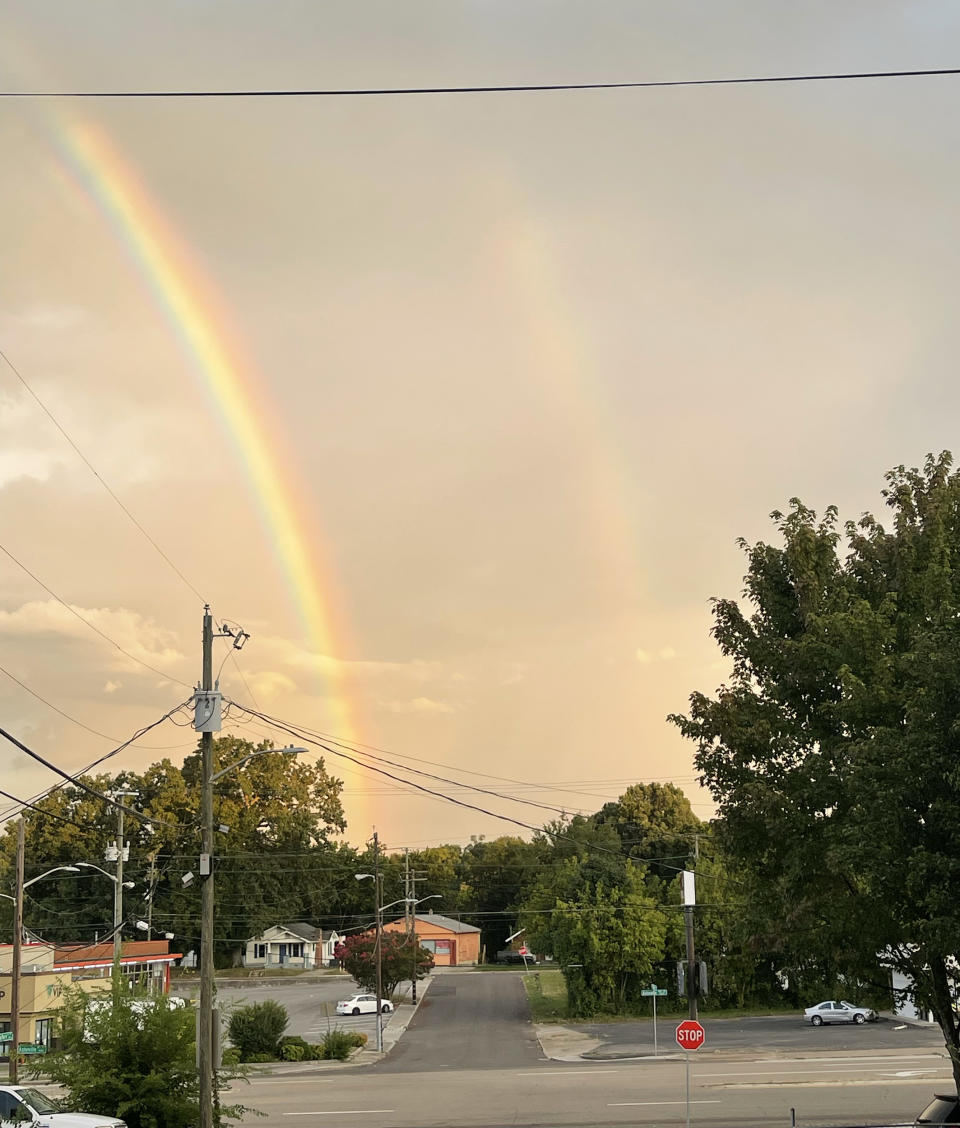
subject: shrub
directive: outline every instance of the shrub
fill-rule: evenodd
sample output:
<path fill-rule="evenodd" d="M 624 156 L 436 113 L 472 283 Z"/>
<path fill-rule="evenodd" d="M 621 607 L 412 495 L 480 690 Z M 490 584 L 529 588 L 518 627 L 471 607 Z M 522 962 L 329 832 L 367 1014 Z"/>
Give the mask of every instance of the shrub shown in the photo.
<path fill-rule="evenodd" d="M 323 1059 L 345 1061 L 357 1044 L 351 1032 L 334 1029 L 325 1034 L 321 1043 Z"/>
<path fill-rule="evenodd" d="M 240 1061 L 240 1054 L 236 1047 L 231 1047 L 224 1048 L 221 1055 L 221 1063 L 223 1067 L 229 1068 L 237 1065 Z"/>
<path fill-rule="evenodd" d="M 280 1056 L 280 1041 L 288 1022 L 288 1015 L 285 1007 L 273 1000 L 266 1001 L 238 1008 L 230 1017 L 229 1028 L 230 1039 L 239 1052 L 242 1061 L 274 1060 Z M 268 1055 L 265 1059 L 260 1055 Z"/>
<path fill-rule="evenodd" d="M 368 1040 L 368 1035 L 358 1031 L 350 1031 L 345 1033 L 355 1048 L 360 1048 L 366 1045 Z"/>
<path fill-rule="evenodd" d="M 245 1059 L 245 1061 L 252 1064 L 273 1062 L 277 1060 L 277 1055 L 268 1053 L 255 1053 L 248 1055 Z"/>
<path fill-rule="evenodd" d="M 286 1043 L 281 1048 L 281 1056 L 284 1061 L 293 1062 L 303 1061 L 305 1058 L 305 1053 L 308 1052 L 304 1047 L 295 1043 Z"/>
<path fill-rule="evenodd" d="M 281 1054 L 289 1046 L 293 1046 L 298 1047 L 305 1052 L 310 1049 L 309 1045 L 303 1037 L 299 1035 L 286 1035 L 280 1039 L 280 1046 Z"/>
<path fill-rule="evenodd" d="M 195 1014 L 192 1008 L 174 1006 L 164 996 L 145 996 L 130 989 L 121 977 L 115 977 L 110 991 L 91 997 L 79 986 L 67 987 L 56 1021 L 62 1050 L 47 1056 L 42 1065 L 47 1076 L 64 1090 L 65 1101 L 99 1117 L 120 1117 L 132 1128 L 195 1128 L 200 1118 L 198 1080 L 195 1057 Z M 218 1086 L 226 1083 L 239 1072 L 229 1068 L 217 1074 Z M 244 1109 L 236 1106 L 219 1109 L 224 1118 L 235 1119 Z"/>

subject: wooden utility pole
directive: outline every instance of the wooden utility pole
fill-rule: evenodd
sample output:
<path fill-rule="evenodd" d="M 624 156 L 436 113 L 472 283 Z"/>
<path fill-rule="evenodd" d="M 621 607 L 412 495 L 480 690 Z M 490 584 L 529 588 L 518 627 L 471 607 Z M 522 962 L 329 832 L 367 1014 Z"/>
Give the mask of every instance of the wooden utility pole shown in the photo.
<path fill-rule="evenodd" d="M 25 831 L 24 819 L 21 814 L 17 824 L 16 876 L 11 980 L 11 1020 L 12 1040 L 10 1044 L 9 1069 L 9 1079 L 11 1086 L 18 1083 L 18 1059 L 20 1012 L 20 1000 L 23 918 Z"/>
<path fill-rule="evenodd" d="M 378 834 L 374 830 L 373 839 L 374 877 L 376 931 L 375 946 L 376 976 L 376 1011 L 377 1017 L 376 1032 L 377 1036 L 376 1047 L 378 1054 L 383 1052 L 382 987 L 382 939 L 379 843 Z"/>
<path fill-rule="evenodd" d="M 200 1128 L 213 1128 L 214 1101 L 213 1022 L 214 960 L 213 930 L 214 924 L 213 821 L 213 731 L 201 731 L 202 819 L 202 849 L 200 872 L 202 887 L 200 965 L 200 996 L 198 1041 Z M 213 691 L 213 622 L 208 605 L 204 610 L 202 636 L 202 690 Z"/>

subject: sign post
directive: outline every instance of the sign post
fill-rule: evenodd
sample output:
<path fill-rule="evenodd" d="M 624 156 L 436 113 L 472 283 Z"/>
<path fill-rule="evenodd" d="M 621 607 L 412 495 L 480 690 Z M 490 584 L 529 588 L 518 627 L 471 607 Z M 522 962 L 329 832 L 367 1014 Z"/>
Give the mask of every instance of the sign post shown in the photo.
<path fill-rule="evenodd" d="M 703 1026 L 697 1020 L 689 1019 L 680 1023 L 677 1028 L 675 1037 L 678 1045 L 684 1050 L 686 1082 L 686 1126 L 690 1128 L 690 1108 L 691 1104 L 690 1095 L 690 1051 L 697 1051 L 703 1046 L 705 1039 L 705 1032 Z"/>
<path fill-rule="evenodd" d="M 654 1056 L 658 1056 L 657 1025 L 657 1000 L 658 996 L 665 996 L 668 994 L 667 990 L 658 988 L 655 983 L 651 983 L 649 989 L 644 989 L 640 992 L 642 996 L 652 997 L 653 1003 L 653 1028 Z"/>

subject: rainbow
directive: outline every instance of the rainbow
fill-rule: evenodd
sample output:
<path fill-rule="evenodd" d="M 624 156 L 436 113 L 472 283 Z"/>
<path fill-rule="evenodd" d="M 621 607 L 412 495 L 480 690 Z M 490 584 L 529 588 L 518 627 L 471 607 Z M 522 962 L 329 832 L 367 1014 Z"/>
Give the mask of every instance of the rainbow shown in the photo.
<path fill-rule="evenodd" d="M 348 742 L 362 739 L 341 663 L 332 659 L 346 652 L 344 623 L 334 613 L 335 579 L 319 548 L 320 537 L 311 529 L 295 471 L 281 459 L 280 430 L 263 395 L 255 396 L 261 379 L 244 359 L 240 336 L 205 274 L 133 172 L 104 134 L 90 124 L 59 117 L 56 130 L 74 176 L 126 248 L 203 385 L 215 414 L 219 416 L 230 436 L 256 501 L 260 516 L 304 628 L 308 646 L 317 654 L 317 669 L 329 697 L 328 727 Z M 355 809 L 354 818 L 363 826 L 369 820 Z"/>

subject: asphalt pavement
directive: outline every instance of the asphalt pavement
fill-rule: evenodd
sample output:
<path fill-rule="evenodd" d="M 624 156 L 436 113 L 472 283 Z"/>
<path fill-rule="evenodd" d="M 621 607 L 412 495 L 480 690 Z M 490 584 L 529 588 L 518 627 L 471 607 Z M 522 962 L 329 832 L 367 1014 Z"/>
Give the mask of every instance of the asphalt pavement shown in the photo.
<path fill-rule="evenodd" d="M 706 1051 L 765 1050 L 771 1052 L 830 1052 L 847 1051 L 869 1053 L 878 1050 L 899 1050 L 911 1048 L 942 1049 L 943 1039 L 938 1028 L 913 1026 L 882 1018 L 876 1023 L 826 1025 L 816 1028 L 804 1022 L 800 1014 L 745 1018 L 711 1018 L 708 1013 L 700 1017 L 706 1032 Z M 587 1057 L 601 1060 L 653 1053 L 653 1023 L 647 1021 L 612 1023 L 571 1023 L 566 1026 L 601 1042 L 598 1047 L 587 1052 Z M 658 1041 L 660 1050 L 677 1050 L 674 1034 L 680 1018 L 658 1019 Z"/>
<path fill-rule="evenodd" d="M 380 1073 L 420 1073 L 444 1070 L 473 1070 L 506 1069 L 535 1064 L 544 1059 L 530 1020 L 529 1007 L 520 975 L 489 972 L 435 971 L 430 988 L 403 1037 L 387 1058 L 373 1067 Z"/>

